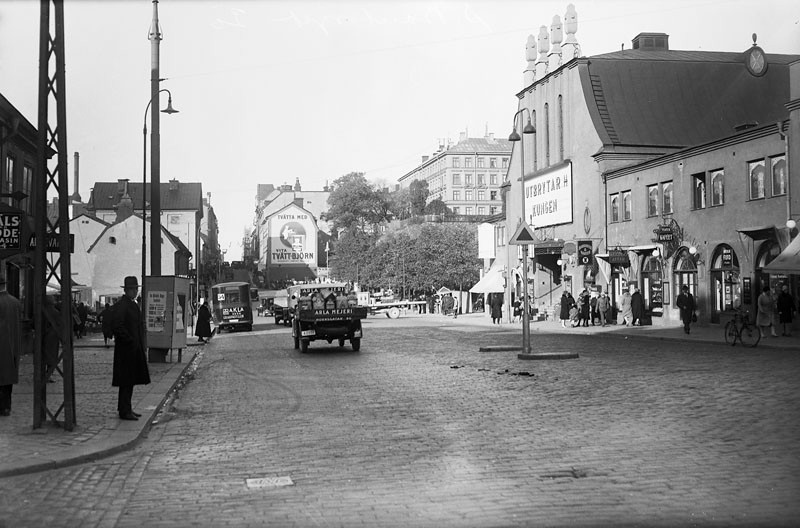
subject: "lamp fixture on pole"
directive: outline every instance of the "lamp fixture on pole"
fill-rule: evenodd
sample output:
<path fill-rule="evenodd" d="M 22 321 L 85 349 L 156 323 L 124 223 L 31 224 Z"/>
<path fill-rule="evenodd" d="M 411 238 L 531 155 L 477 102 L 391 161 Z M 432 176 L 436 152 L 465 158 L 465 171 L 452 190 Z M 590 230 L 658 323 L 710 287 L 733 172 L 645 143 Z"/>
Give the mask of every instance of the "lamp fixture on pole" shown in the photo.
<path fill-rule="evenodd" d="M 517 117 L 523 112 L 528 113 L 528 120 L 522 131 L 524 135 L 535 134 L 536 130 L 531 121 L 531 116 L 530 111 L 526 108 L 522 108 L 515 113 L 513 120 L 513 129 L 508 139 L 511 142 L 520 142 L 521 173 L 520 178 L 520 188 L 521 212 L 520 219 L 522 223 L 526 223 L 525 190 L 525 170 L 524 147 L 524 140 L 516 131 Z M 519 355 L 520 359 L 531 355 L 530 336 L 530 317 L 528 291 L 528 244 L 522 245 L 523 299 L 523 310 L 522 321 L 523 341 L 522 354 Z"/>
<path fill-rule="evenodd" d="M 142 320 L 145 342 L 143 345 L 146 349 L 146 339 L 147 335 L 144 308 L 146 296 L 146 260 L 147 256 L 146 241 L 146 237 L 147 225 L 146 221 L 147 199 L 146 187 L 147 177 L 147 115 L 153 101 L 152 97 L 146 107 L 143 120 L 143 156 L 142 219 L 143 223 L 142 230 L 141 288 L 142 310 Z M 179 113 L 172 106 L 172 101 L 171 92 L 167 89 L 162 89 L 158 92 L 168 92 L 168 107 L 160 111 L 163 113 L 170 114 Z"/>

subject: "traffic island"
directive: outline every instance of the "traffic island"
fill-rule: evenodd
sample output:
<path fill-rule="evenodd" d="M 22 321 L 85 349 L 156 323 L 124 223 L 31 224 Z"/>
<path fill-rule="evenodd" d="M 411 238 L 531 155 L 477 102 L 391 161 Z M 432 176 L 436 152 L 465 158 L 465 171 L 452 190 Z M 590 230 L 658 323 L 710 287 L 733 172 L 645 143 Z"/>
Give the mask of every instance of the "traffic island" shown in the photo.
<path fill-rule="evenodd" d="M 521 353 L 517 355 L 518 359 L 523 360 L 554 360 L 575 359 L 579 358 L 579 354 L 576 352 L 544 352 L 540 353 L 533 353 L 527 354 Z"/>

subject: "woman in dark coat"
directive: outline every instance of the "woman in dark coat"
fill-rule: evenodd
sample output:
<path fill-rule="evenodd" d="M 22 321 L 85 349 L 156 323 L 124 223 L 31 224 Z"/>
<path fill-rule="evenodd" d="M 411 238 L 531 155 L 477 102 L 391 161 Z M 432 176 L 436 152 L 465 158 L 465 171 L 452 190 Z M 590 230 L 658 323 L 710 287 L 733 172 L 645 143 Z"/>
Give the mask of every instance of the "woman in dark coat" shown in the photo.
<path fill-rule="evenodd" d="M 118 410 L 120 418 L 124 420 L 137 420 L 140 415 L 133 411 L 131 402 L 134 385 L 150 384 L 150 379 L 147 359 L 144 347 L 144 340 L 141 314 L 139 306 L 135 301 L 138 291 L 138 279 L 134 276 L 125 277 L 124 286 L 125 294 L 114 307 L 114 353 L 112 386 L 119 387 Z"/>
<path fill-rule="evenodd" d="M 560 318 L 562 327 L 566 327 L 566 323 L 570 318 L 570 310 L 574 304 L 574 302 L 570 294 L 566 291 L 564 291 L 561 296 L 559 318 Z"/>
<path fill-rule="evenodd" d="M 791 336 L 791 326 L 793 319 L 793 315 L 795 311 L 794 300 L 788 290 L 788 286 L 783 285 L 781 294 L 777 297 L 777 309 L 779 316 L 779 321 L 783 326 L 783 336 Z M 788 324 L 789 331 L 787 331 L 787 326 Z"/>
<path fill-rule="evenodd" d="M 638 288 L 634 287 L 634 290 L 631 296 L 631 304 L 632 320 L 632 324 L 635 325 L 641 326 L 645 311 L 643 297 L 641 293 Z"/>
<path fill-rule="evenodd" d="M 581 326 L 581 321 L 584 327 L 588 327 L 589 316 L 590 314 L 589 293 L 584 289 L 579 297 L 579 304 L 580 313 L 578 321 L 578 326 Z"/>
<path fill-rule="evenodd" d="M 198 341 L 205 343 L 212 337 L 211 325 L 210 327 L 211 313 L 206 300 L 198 310 L 197 321 L 195 327 L 195 334 L 198 338 Z"/>

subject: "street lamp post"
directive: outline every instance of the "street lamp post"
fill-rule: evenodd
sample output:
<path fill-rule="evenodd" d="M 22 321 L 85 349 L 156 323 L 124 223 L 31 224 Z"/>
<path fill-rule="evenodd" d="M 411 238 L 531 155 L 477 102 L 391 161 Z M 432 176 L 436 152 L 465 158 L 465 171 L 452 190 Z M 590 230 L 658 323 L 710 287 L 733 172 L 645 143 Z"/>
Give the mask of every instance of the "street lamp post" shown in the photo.
<path fill-rule="evenodd" d="M 528 120 L 522 131 L 524 136 L 526 134 L 535 134 L 536 130 L 531 121 L 531 115 L 527 108 L 522 108 L 515 113 L 513 120 L 513 130 L 508 140 L 512 142 L 520 141 L 521 175 L 520 174 L 521 206 L 521 221 L 526 224 L 525 191 L 524 139 L 517 132 L 516 124 L 518 116 L 524 112 L 528 112 Z M 530 320 L 528 290 L 528 244 L 522 244 L 523 278 L 523 316 L 522 320 L 523 332 L 523 345 L 521 356 L 530 356 L 531 351 L 530 340 Z"/>
<path fill-rule="evenodd" d="M 143 333 L 145 341 L 143 345 L 147 348 L 146 339 L 147 335 L 146 328 L 146 313 L 144 312 L 146 295 L 146 260 L 147 256 L 146 241 L 146 233 L 147 229 L 146 216 L 147 205 L 146 207 L 147 155 L 147 114 L 154 100 L 152 97 L 146 107 L 143 120 L 143 159 L 142 214 L 143 225 L 142 230 L 142 244 L 141 275 L 142 279 L 141 290 L 141 302 Z M 168 107 L 160 111 L 163 113 L 170 114 L 179 113 L 172 106 L 172 101 L 171 92 L 167 89 L 162 89 L 157 93 L 168 92 Z M 154 244 L 156 239 L 153 238 Z"/>

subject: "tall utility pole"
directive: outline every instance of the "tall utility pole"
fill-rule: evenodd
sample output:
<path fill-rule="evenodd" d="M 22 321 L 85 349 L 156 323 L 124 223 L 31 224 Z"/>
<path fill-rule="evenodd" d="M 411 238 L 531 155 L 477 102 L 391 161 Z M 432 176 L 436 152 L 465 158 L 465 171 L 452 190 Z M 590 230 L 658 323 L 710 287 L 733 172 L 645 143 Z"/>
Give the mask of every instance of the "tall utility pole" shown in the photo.
<path fill-rule="evenodd" d="M 159 85 L 160 81 L 160 68 L 159 64 L 160 48 L 160 43 L 162 36 L 158 18 L 158 0 L 153 0 L 153 16 L 148 38 L 151 42 L 151 151 L 151 192 L 150 207 L 151 211 L 150 242 L 151 276 L 161 276 L 161 216 L 160 183 L 160 93 Z"/>
<path fill-rule="evenodd" d="M 34 389 L 33 428 L 39 428 L 48 416 L 57 424 L 60 413 L 64 412 L 63 427 L 71 431 L 76 423 L 74 375 L 73 363 L 71 277 L 69 221 L 68 163 L 65 91 L 64 28 L 63 0 L 41 0 L 40 23 L 37 162 L 34 187 L 35 240 L 33 293 L 34 301 Z M 58 330 L 62 353 L 54 373 L 63 376 L 63 401 L 53 413 L 47 406 L 47 390 L 43 353 L 43 330 L 47 324 Z M 59 314 L 45 307 L 47 284 L 60 288 L 61 309 Z M 47 212 L 48 198 L 53 190 L 58 199 L 57 219 L 51 221 Z M 55 240 L 57 249 L 49 252 L 59 258 L 46 258 L 51 240 Z M 50 101 L 54 102 L 54 109 L 49 106 Z M 51 18 L 51 6 L 55 15 Z"/>

